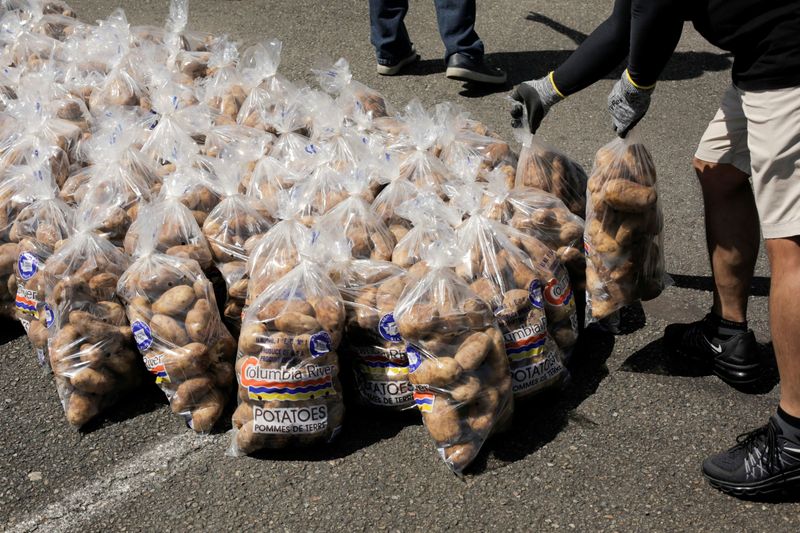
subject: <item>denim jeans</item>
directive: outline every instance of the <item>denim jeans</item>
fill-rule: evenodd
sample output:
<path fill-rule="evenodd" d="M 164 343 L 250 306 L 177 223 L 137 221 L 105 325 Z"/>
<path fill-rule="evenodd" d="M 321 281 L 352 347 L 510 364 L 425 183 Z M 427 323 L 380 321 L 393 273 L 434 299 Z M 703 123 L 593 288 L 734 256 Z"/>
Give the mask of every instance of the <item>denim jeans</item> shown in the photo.
<path fill-rule="evenodd" d="M 409 0 L 369 0 L 371 27 L 371 42 L 375 48 L 378 64 L 393 65 L 409 55 L 413 46 L 403 20 L 409 8 Z M 445 62 L 455 53 L 461 53 L 473 58 L 481 58 L 484 53 L 483 44 L 474 29 L 476 10 L 475 0 L 434 0 L 440 35 L 445 46 Z"/>

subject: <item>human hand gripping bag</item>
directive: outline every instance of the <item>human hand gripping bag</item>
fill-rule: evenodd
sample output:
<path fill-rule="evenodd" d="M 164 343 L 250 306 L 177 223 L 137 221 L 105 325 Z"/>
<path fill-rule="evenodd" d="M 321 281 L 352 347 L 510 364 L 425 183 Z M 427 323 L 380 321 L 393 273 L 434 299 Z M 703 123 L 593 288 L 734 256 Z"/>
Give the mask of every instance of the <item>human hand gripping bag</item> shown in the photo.
<path fill-rule="evenodd" d="M 482 201 L 483 213 L 488 217 L 510 226 L 537 239 L 555 252 L 559 260 L 568 270 L 571 283 L 574 288 L 583 288 L 585 284 L 585 257 L 583 247 L 584 220 L 569 211 L 562 201 L 556 196 L 534 188 L 520 186 L 508 189 L 503 182 L 503 176 L 490 173 Z"/>
<path fill-rule="evenodd" d="M 477 200 L 469 210 L 472 215 L 456 228 L 456 233 L 460 260 L 454 271 L 469 284 L 470 290 L 482 298 L 490 307 L 502 332 L 512 376 L 512 388 L 515 398 L 521 399 L 562 384 L 569 375 L 561 348 L 550 335 L 544 293 L 556 279 L 540 275 L 533 263 L 542 256 L 530 257 L 507 237 L 505 226 L 480 214 Z M 569 327 L 576 324 L 574 300 L 570 295 L 571 305 L 554 307 L 552 314 L 559 322 L 566 321 Z M 577 328 L 571 341 L 570 349 L 577 339 Z"/>
<path fill-rule="evenodd" d="M 624 139 L 615 139 L 598 151 L 587 191 L 588 196 L 587 219 L 584 239 L 587 258 L 586 278 L 587 298 L 587 321 L 601 320 L 617 310 L 636 301 L 653 299 L 661 293 L 668 281 L 665 271 L 663 244 L 663 218 L 657 188 L 655 167 L 649 152 L 635 136 L 629 136 Z"/>
<path fill-rule="evenodd" d="M 423 277 L 408 284 L 396 306 L 394 316 L 401 336 L 408 343 L 407 353 L 414 400 L 422 415 L 424 424 L 447 467 L 460 474 L 476 457 L 487 438 L 510 422 L 513 412 L 513 399 L 510 373 L 502 333 L 490 308 L 453 270 L 460 260 L 452 247 L 442 241 L 427 252 L 426 263 L 431 267 Z"/>
<path fill-rule="evenodd" d="M 517 165 L 515 185 L 535 188 L 551 193 L 561 199 L 570 211 L 580 217 L 584 218 L 586 209 L 586 188 L 587 176 L 582 167 L 560 151 L 546 145 L 533 135 L 516 128 L 515 133 L 522 145 Z"/>
<path fill-rule="evenodd" d="M 339 433 L 344 415 L 339 361 L 337 351 L 342 338 L 346 312 L 339 291 L 321 267 L 314 262 L 314 247 L 304 251 L 300 264 L 258 296 L 246 311 L 240 336 L 236 366 L 239 405 L 233 416 L 234 431 L 230 452 L 234 455 L 251 454 L 264 448 L 285 448 L 327 444 Z"/>
<path fill-rule="evenodd" d="M 233 364 L 236 348 L 236 342 L 223 324 L 219 314 L 212 285 L 195 259 L 159 253 L 158 249 L 161 245 L 159 237 L 161 222 L 158 217 L 148 217 L 140 232 L 134 255 L 135 260 L 120 277 L 117 290 L 125 308 L 135 342 L 148 371 L 154 375 L 157 384 L 168 398 L 172 412 L 184 418 L 189 428 L 199 433 L 207 433 L 211 431 L 222 414 L 233 387 L 234 379 Z"/>
<path fill-rule="evenodd" d="M 14 274 L 17 284 L 15 304 L 17 318 L 23 326 L 33 347 L 40 365 L 50 367 L 47 352 L 48 327 L 52 324 L 53 317 L 52 310 L 45 305 L 44 266 L 46 261 L 64 242 L 74 231 L 74 210 L 57 197 L 57 189 L 45 166 L 38 171 L 26 185 L 34 201 L 22 209 L 16 217 L 11 232 L 18 244 L 16 261 L 14 265 Z M 0 245 L 1 250 L 6 245 Z"/>
<path fill-rule="evenodd" d="M 342 367 L 349 367 L 358 402 L 361 406 L 382 411 L 400 411 L 415 407 L 408 375 L 409 371 L 405 343 L 400 335 L 393 313 L 398 300 L 408 280 L 405 270 L 389 262 L 369 259 L 352 259 L 346 246 L 341 246 L 343 252 L 333 259 L 328 269 L 329 275 L 339 289 L 344 302 L 346 313 L 344 336 L 340 349 Z"/>
<path fill-rule="evenodd" d="M 217 166 L 219 178 L 224 198 L 207 217 L 203 225 L 203 233 L 208 241 L 216 264 L 226 284 L 228 295 L 223 314 L 225 319 L 235 331 L 240 327 L 247 291 L 248 282 L 246 266 L 248 257 L 259 238 L 271 227 L 272 221 L 265 218 L 256 200 L 239 193 L 240 170 L 237 165 L 220 161 Z"/>
<path fill-rule="evenodd" d="M 48 329 L 50 363 L 68 423 L 76 427 L 82 427 L 138 385 L 144 372 L 140 357 L 135 352 L 131 330 L 124 309 L 117 296 L 117 281 L 130 262 L 127 256 L 109 241 L 95 232 L 100 222 L 94 219 L 92 210 L 80 209 L 76 217 L 76 232 L 45 262 L 45 302 L 53 314 L 53 323 Z"/>

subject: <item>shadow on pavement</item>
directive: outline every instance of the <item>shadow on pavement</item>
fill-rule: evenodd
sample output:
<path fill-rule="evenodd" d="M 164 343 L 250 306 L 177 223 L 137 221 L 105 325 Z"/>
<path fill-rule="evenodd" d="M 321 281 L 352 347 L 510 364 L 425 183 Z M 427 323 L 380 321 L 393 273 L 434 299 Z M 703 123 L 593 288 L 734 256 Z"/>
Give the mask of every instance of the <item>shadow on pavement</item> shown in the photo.
<path fill-rule="evenodd" d="M 686 357 L 667 349 L 663 344 L 663 338 L 651 342 L 627 358 L 619 370 L 630 372 L 679 377 L 698 377 L 712 375 L 711 366 Z M 760 354 L 765 363 L 765 372 L 761 379 L 752 385 L 744 386 L 734 386 L 738 391 L 749 394 L 765 394 L 771 391 L 778 382 L 778 375 L 772 343 L 764 345 L 759 344 Z"/>
<path fill-rule="evenodd" d="M 713 292 L 714 288 L 713 278 L 709 276 L 696 276 L 676 274 L 669 274 L 675 283 L 676 287 L 680 288 L 698 290 Z M 756 276 L 753 279 L 750 289 L 750 295 L 760 297 L 765 297 L 769 295 L 770 281 L 769 277 Z"/>
<path fill-rule="evenodd" d="M 166 397 L 155 383 L 152 375 L 148 374 L 141 385 L 132 391 L 125 393 L 125 397 L 111 408 L 107 410 L 107 414 L 102 414 L 81 428 L 82 433 L 91 433 L 101 429 L 105 426 L 126 421 L 168 405 Z"/>
<path fill-rule="evenodd" d="M 479 474 L 487 470 L 493 470 L 523 459 L 553 440 L 570 422 L 580 425 L 593 424 L 593 422 L 577 415 L 573 412 L 582 402 L 595 393 L 601 382 L 608 374 L 606 363 L 614 348 L 614 334 L 593 327 L 584 331 L 572 357 L 570 367 L 571 379 L 563 390 L 550 391 L 516 404 L 513 424 L 509 431 L 489 440 L 481 454 L 467 471 L 468 474 Z"/>
<path fill-rule="evenodd" d="M 273 461 L 297 461 L 310 462 L 336 459 L 346 457 L 357 451 L 368 447 L 380 441 L 393 438 L 403 429 L 411 425 L 421 425 L 421 418 L 416 409 L 388 415 L 374 411 L 359 410 L 354 413 L 355 408 L 348 407 L 342 432 L 331 445 L 302 448 L 275 450 L 262 450 L 250 456 L 259 459 Z"/>
<path fill-rule="evenodd" d="M 0 344 L 5 344 L 25 334 L 25 332 L 21 325 L 17 320 L 5 319 L 0 319 Z"/>

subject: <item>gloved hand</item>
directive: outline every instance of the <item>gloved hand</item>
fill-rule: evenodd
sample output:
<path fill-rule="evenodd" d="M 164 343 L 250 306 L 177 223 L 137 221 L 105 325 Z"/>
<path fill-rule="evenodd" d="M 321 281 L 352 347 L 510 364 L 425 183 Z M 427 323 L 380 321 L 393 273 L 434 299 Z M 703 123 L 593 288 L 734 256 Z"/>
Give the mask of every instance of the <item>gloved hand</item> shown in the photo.
<path fill-rule="evenodd" d="M 608 97 L 608 108 L 612 118 L 613 128 L 617 135 L 624 138 L 628 133 L 644 116 L 648 110 L 655 85 L 644 87 L 637 84 L 633 81 L 626 68 L 622 75 L 621 80 L 617 81 Z"/>
<path fill-rule="evenodd" d="M 552 106 L 565 98 L 557 89 L 552 80 L 552 71 L 548 76 L 539 79 L 527 81 L 520 84 L 512 91 L 511 98 L 516 101 L 510 111 L 513 127 L 520 127 L 524 112 L 527 111 L 527 127 L 532 134 L 536 132 L 545 116 Z"/>

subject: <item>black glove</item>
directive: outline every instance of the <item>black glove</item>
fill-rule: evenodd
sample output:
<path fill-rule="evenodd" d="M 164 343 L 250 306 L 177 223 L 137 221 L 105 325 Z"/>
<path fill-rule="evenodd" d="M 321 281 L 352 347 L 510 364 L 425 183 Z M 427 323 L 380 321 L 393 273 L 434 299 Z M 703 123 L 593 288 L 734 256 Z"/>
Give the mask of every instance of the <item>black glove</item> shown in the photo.
<path fill-rule="evenodd" d="M 512 119 L 512 127 L 522 127 L 521 121 L 527 110 L 527 127 L 532 134 L 536 132 L 545 116 L 554 104 L 565 98 L 557 89 L 552 80 L 552 72 L 546 77 L 521 83 L 513 90 L 511 97 L 515 102 L 510 112 Z"/>
<path fill-rule="evenodd" d="M 608 97 L 608 108 L 612 118 L 612 126 L 617 135 L 624 138 L 632 128 L 636 126 L 648 111 L 651 100 L 651 96 L 655 86 L 643 87 L 634 82 L 626 69 L 623 73 L 621 79 L 617 81 Z"/>

